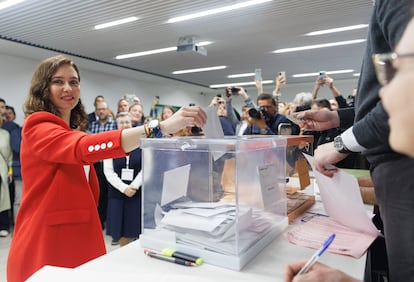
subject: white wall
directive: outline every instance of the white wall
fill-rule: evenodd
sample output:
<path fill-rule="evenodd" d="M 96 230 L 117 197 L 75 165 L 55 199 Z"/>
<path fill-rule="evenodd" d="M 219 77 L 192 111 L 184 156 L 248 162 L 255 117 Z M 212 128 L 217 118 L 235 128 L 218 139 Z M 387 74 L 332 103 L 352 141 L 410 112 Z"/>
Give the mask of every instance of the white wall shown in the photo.
<path fill-rule="evenodd" d="M 194 103 L 198 105 L 207 106 L 216 93 L 223 93 L 223 89 L 214 90 L 164 78 L 159 77 L 105 64 L 74 57 L 74 60 L 80 68 L 81 76 L 81 97 L 88 113 L 93 111 L 93 102 L 96 95 L 103 95 L 111 109 L 116 112 L 118 98 L 125 94 L 136 94 L 142 101 L 145 113 L 148 114 L 150 106 L 155 96 L 159 94 L 161 104 L 175 105 L 179 106 Z M 17 116 L 16 123 L 24 124 L 23 104 L 26 99 L 32 75 L 39 62 L 45 58 L 56 55 L 56 53 L 38 48 L 16 44 L 16 54 L 7 54 L 3 52 L 1 46 L 5 42 L 0 42 L 0 80 L 1 90 L 0 97 L 6 100 L 7 104 L 15 107 Z M 288 84 L 282 88 L 282 101 L 292 101 L 295 95 L 300 92 L 311 92 L 313 88 L 313 83 L 289 84 L 289 77 L 287 77 Z M 346 98 L 357 84 L 357 79 L 353 80 L 341 80 L 335 81 L 335 85 Z M 332 98 L 331 92 L 326 87 L 321 89 L 318 98 Z M 248 86 L 247 91 L 254 101 L 257 96 L 256 89 Z M 243 102 L 235 96 L 232 103 L 236 109 L 240 109 Z M 273 85 L 265 85 L 264 92 L 272 93 Z"/>
<path fill-rule="evenodd" d="M 136 94 L 141 100 L 144 106 L 144 111 L 148 113 L 151 104 L 155 95 L 159 95 L 161 99 L 161 104 L 182 105 L 186 105 L 191 102 L 200 105 L 205 105 L 209 103 L 210 97 L 206 95 L 200 95 L 201 92 L 205 93 L 208 89 L 172 80 L 156 77 L 148 80 L 139 80 L 133 77 L 139 73 L 137 72 L 95 62 L 91 63 L 105 70 L 104 72 L 89 69 L 82 60 L 74 58 L 74 60 L 80 68 L 81 78 L 81 97 L 88 113 L 93 111 L 93 102 L 96 95 L 103 95 L 108 103 L 109 107 L 116 112 L 117 102 L 122 95 L 127 94 Z M 6 103 L 14 107 L 17 115 L 16 122 L 22 124 L 24 119 L 23 108 L 23 104 L 27 96 L 31 78 L 35 69 L 40 61 L 0 53 L 0 78 L 1 90 L 0 97 L 6 100 Z"/>

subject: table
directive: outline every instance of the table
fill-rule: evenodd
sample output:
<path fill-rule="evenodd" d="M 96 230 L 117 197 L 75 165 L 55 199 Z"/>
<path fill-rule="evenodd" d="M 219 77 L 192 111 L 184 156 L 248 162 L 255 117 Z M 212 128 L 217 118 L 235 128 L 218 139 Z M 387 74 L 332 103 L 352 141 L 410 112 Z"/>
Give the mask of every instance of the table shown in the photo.
<path fill-rule="evenodd" d="M 240 271 L 235 271 L 206 264 L 196 267 L 186 267 L 145 256 L 138 240 L 78 267 L 74 269 L 67 269 L 46 267 L 37 272 L 29 281 L 33 282 L 42 281 L 75 281 L 79 282 L 88 281 L 113 282 L 120 281 L 124 282 L 135 281 L 159 281 L 178 282 L 195 281 L 199 282 L 210 281 L 254 281 L 267 282 L 283 281 L 284 269 L 286 263 L 309 257 L 316 251 L 314 250 L 290 244 L 283 233 Z M 357 278 L 362 279 L 365 265 L 365 255 L 359 259 L 326 253 L 320 258 L 321 262 L 341 270 Z"/>

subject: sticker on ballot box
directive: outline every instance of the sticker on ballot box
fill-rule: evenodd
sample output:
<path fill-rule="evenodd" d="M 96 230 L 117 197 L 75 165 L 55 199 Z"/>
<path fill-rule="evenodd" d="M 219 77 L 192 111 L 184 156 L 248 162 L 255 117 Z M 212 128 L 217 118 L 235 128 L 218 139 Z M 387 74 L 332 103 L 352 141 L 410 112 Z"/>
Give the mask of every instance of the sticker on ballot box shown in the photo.
<path fill-rule="evenodd" d="M 264 208 L 270 206 L 278 200 L 279 192 L 277 181 L 277 178 L 275 177 L 276 165 L 274 164 L 269 164 L 267 165 L 263 165 L 258 167 L 259 176 L 262 195 L 263 204 Z"/>

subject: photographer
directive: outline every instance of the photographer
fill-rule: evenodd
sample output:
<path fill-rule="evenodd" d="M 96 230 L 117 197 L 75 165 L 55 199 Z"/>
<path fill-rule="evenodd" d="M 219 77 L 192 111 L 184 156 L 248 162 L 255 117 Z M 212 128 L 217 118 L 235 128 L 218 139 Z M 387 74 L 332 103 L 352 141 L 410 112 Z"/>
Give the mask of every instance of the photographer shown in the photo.
<path fill-rule="evenodd" d="M 250 108 L 254 108 L 256 107 L 254 103 L 248 95 L 244 88 L 238 87 L 233 86 L 233 87 L 226 87 L 225 101 L 227 110 L 227 115 L 232 124 L 233 128 L 235 128 L 235 135 L 242 136 L 245 130 L 249 124 L 247 120 L 249 115 L 247 113 Z M 231 101 L 232 101 L 232 96 L 238 96 L 242 97 L 245 104 L 242 108 L 242 112 L 240 120 L 236 115 L 236 111 L 233 108 Z"/>
<path fill-rule="evenodd" d="M 250 126 L 245 130 L 244 135 L 252 135 L 256 134 L 267 135 L 278 135 L 279 129 L 279 124 L 290 124 L 291 131 L 290 134 L 294 135 L 298 135 L 300 132 L 300 128 L 285 117 L 285 116 L 278 113 L 278 106 L 272 95 L 264 93 L 258 96 L 257 101 L 258 108 L 251 108 L 248 113 L 249 113 L 248 121 Z"/>

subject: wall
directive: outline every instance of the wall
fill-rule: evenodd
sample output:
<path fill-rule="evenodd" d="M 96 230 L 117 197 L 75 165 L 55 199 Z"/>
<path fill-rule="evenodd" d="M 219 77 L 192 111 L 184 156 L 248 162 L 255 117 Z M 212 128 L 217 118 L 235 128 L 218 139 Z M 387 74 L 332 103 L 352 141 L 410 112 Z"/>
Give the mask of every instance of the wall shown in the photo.
<path fill-rule="evenodd" d="M 151 104 L 155 95 L 160 95 L 162 104 L 182 105 L 186 105 L 191 102 L 200 105 L 207 105 L 211 99 L 206 95 L 199 95 L 209 89 L 162 78 L 148 79 L 148 81 L 135 79 L 136 72 L 94 62 L 92 63 L 105 70 L 102 72 L 89 69 L 87 65 L 81 60 L 74 59 L 80 69 L 81 77 L 81 97 L 88 113 L 93 111 L 93 102 L 96 95 L 103 95 L 108 103 L 109 107 L 116 112 L 117 102 L 122 95 L 127 94 L 136 94 L 141 100 L 144 106 L 144 111 L 148 113 Z M 24 119 L 23 108 L 23 104 L 27 96 L 31 78 L 36 67 L 41 60 L 35 60 L 8 55 L 0 53 L 0 78 L 1 90 L 0 97 L 6 100 L 6 103 L 14 107 L 17 115 L 16 122 L 22 124 Z M 112 70 L 111 74 L 108 70 Z"/>

